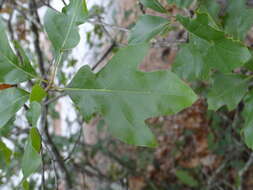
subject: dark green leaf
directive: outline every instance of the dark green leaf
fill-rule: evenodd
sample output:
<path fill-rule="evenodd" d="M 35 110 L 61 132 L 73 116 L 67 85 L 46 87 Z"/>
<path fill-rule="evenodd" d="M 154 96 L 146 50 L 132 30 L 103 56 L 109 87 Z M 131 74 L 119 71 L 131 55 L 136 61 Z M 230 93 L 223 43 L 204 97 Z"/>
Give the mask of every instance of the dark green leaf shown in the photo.
<path fill-rule="evenodd" d="M 221 74 L 217 74 L 216 76 L 215 74 L 213 85 L 208 94 L 208 108 L 212 110 L 216 110 L 220 108 L 221 106 L 226 105 L 227 105 L 228 109 L 231 110 L 235 108 L 247 92 L 248 86 L 248 79 L 240 75 L 232 74 L 223 75 Z"/>
<path fill-rule="evenodd" d="M 28 177 L 33 173 L 41 166 L 42 162 L 41 155 L 40 156 L 41 142 L 41 138 L 39 133 L 37 129 L 36 128 L 32 128 L 30 131 L 27 143 L 25 147 L 25 151 L 22 160 L 21 169 L 22 167 L 23 177 L 24 179 Z"/>
<path fill-rule="evenodd" d="M 147 42 L 151 39 L 167 30 L 169 26 L 169 21 L 166 19 L 161 17 L 148 15 L 144 15 L 142 16 L 141 16 L 134 27 L 131 31 L 129 40 L 129 44 L 135 44 Z"/>
<path fill-rule="evenodd" d="M 177 178 L 183 183 L 191 187 L 197 187 L 199 185 L 198 181 L 191 176 L 189 172 L 182 170 L 177 170 L 176 173 Z"/>
<path fill-rule="evenodd" d="M 2 20 L 0 16 L 0 83 L 16 84 L 22 82 L 23 82 L 31 78 L 36 77 L 36 75 L 30 64 L 30 62 L 25 61 L 21 64 L 20 62 L 17 56 L 16 56 L 11 48 L 10 44 L 9 44 L 7 36 L 5 32 L 6 29 Z"/>
<path fill-rule="evenodd" d="M 154 10 L 158 12 L 164 13 L 167 12 L 165 8 L 160 4 L 158 0 L 140 0 L 141 3 L 146 7 Z"/>
<path fill-rule="evenodd" d="M 238 68 L 242 66 L 250 60 L 251 55 L 248 49 L 242 44 L 238 42 L 231 39 L 227 39 L 224 33 L 219 31 L 212 27 L 208 25 L 208 16 L 205 14 L 198 14 L 197 18 L 193 20 L 184 17 L 178 16 L 178 20 L 192 33 L 190 37 L 190 45 L 184 45 L 182 49 L 178 54 L 173 66 L 173 70 L 183 77 L 189 79 L 193 79 L 197 78 L 200 79 L 207 78 L 211 70 L 214 69 L 224 73 L 230 73 L 234 69 Z"/>
<path fill-rule="evenodd" d="M 37 101 L 37 102 L 41 102 L 43 99 L 47 94 L 46 91 L 39 85 L 37 84 L 33 86 L 30 96 L 30 102 Z"/>
<path fill-rule="evenodd" d="M 11 88 L 1 91 L 0 92 L 0 128 L 4 126 L 16 113 L 25 103 L 28 99 L 29 98 L 29 94 L 25 91 L 21 89 L 15 88 Z"/>
<path fill-rule="evenodd" d="M 154 146 L 156 143 L 152 134 L 143 121 L 152 116 L 164 115 L 169 114 L 173 114 L 191 105 L 197 98 L 193 91 L 174 74 L 169 71 L 160 71 L 149 73 L 141 72 L 137 70 L 137 66 L 143 59 L 147 52 L 148 48 L 147 44 L 141 44 L 137 46 L 130 46 L 120 50 L 103 70 L 97 74 L 93 74 L 87 66 L 81 68 L 72 81 L 67 90 L 67 92 L 78 107 L 85 118 L 89 118 L 96 112 L 104 116 L 106 122 L 109 126 L 109 131 L 116 137 L 127 143 L 132 144 L 146 146 Z"/>

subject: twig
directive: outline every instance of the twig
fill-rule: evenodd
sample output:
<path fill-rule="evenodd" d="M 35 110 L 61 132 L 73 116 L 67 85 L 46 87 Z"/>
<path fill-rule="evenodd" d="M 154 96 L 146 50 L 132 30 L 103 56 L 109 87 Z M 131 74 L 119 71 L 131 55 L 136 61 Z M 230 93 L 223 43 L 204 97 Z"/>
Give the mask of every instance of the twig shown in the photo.
<path fill-rule="evenodd" d="M 248 160 L 244 166 L 238 173 L 239 180 L 240 182 L 240 187 L 239 185 L 238 190 L 242 190 L 243 178 L 244 175 L 248 170 L 253 163 L 253 151 L 250 155 L 249 159 Z"/>
<path fill-rule="evenodd" d="M 42 162 L 42 189 L 45 190 L 46 190 L 45 177 L 45 161 L 43 153 L 44 154 L 43 148 L 41 148 Z"/>
<path fill-rule="evenodd" d="M 31 30 L 34 34 L 34 38 L 35 38 L 33 42 L 37 56 L 38 60 L 39 66 L 40 71 L 43 77 L 47 80 L 47 77 L 45 75 L 45 71 L 44 60 L 43 53 L 40 47 L 40 43 L 39 30 L 36 24 L 34 23 L 32 23 L 31 26 Z M 40 23 L 40 18 L 39 18 L 37 10 L 32 11 L 34 10 L 32 8 L 35 7 L 36 7 L 36 2 L 33 0 L 31 0 L 29 4 L 30 9 L 31 8 L 31 13 L 30 11 L 31 16 L 34 16 L 37 22 Z"/>
<path fill-rule="evenodd" d="M 47 141 L 51 148 L 51 150 L 53 153 L 56 161 L 63 173 L 65 177 L 66 184 L 68 189 L 71 190 L 73 186 L 72 183 L 71 176 L 66 167 L 63 159 L 58 149 L 54 143 L 52 139 L 50 134 L 49 134 L 47 118 L 48 112 L 48 106 L 43 106 L 42 116 L 41 117 L 41 121 L 43 128 L 43 130 L 47 139 Z M 47 101 L 46 99 L 45 101 Z"/>
<path fill-rule="evenodd" d="M 80 127 L 81 125 L 78 136 L 72 149 L 68 156 L 63 160 L 65 161 L 69 161 L 67 160 L 71 159 L 72 156 L 76 149 L 81 138 L 83 132 L 82 131 L 83 128 L 81 124 Z"/>
<path fill-rule="evenodd" d="M 61 94 L 53 98 L 48 100 L 45 102 L 44 101 L 44 105 L 48 105 L 54 102 L 63 97 L 67 95 L 68 94 L 65 93 Z"/>
<path fill-rule="evenodd" d="M 67 4 L 65 1 L 66 0 L 62 0 L 62 1 L 65 7 Z"/>
<path fill-rule="evenodd" d="M 211 189 L 211 188 L 213 184 L 213 182 L 219 173 L 226 167 L 227 161 L 226 159 L 213 173 L 211 177 L 208 179 L 207 184 L 207 190 Z"/>
<path fill-rule="evenodd" d="M 87 20 L 88 23 L 100 25 L 107 27 L 111 27 L 110 28 L 125 32 L 130 32 L 130 30 L 129 29 L 114 25 L 105 23 L 101 21 L 97 20 Z"/>
<path fill-rule="evenodd" d="M 104 61 L 116 46 L 116 44 L 114 41 L 108 49 L 103 55 L 97 62 L 97 64 L 96 62 L 94 66 L 92 66 L 92 70 L 94 71 L 100 64 L 102 61 L 103 63 L 103 59 Z"/>

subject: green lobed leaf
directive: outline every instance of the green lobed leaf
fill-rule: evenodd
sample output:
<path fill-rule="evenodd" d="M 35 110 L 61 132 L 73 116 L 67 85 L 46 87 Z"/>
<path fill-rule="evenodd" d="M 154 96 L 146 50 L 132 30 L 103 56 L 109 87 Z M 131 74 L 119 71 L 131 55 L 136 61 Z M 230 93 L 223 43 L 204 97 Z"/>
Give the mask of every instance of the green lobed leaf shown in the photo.
<path fill-rule="evenodd" d="M 35 84 L 32 89 L 30 96 L 30 102 L 37 101 L 37 102 L 41 102 L 43 99 L 47 94 L 45 90 L 38 84 Z"/>
<path fill-rule="evenodd" d="M 71 6 L 71 12 L 68 14 L 61 13 L 56 11 L 49 8 L 45 15 L 44 20 L 45 29 L 52 44 L 56 51 L 59 52 L 72 49 L 73 48 L 79 43 L 80 39 L 80 37 L 77 24 L 78 18 L 79 10 L 83 3 L 79 0 L 77 1 L 70 1 L 74 3 Z"/>
<path fill-rule="evenodd" d="M 37 126 L 37 122 L 41 114 L 41 106 L 38 102 L 34 101 L 35 102 L 31 102 L 30 107 L 30 108 L 27 112 L 26 114 L 28 121 L 31 125 L 32 127 L 36 127 Z"/>
<path fill-rule="evenodd" d="M 228 3 L 227 11 L 226 12 L 226 16 L 224 20 L 225 32 L 229 33 L 227 34 L 232 34 L 234 38 L 238 39 L 243 40 L 245 39 L 246 35 L 249 30 L 253 25 L 253 8 L 248 8 L 246 4 L 248 2 L 245 0 L 229 0 Z"/>
<path fill-rule="evenodd" d="M 176 173 L 177 178 L 183 183 L 191 187 L 198 187 L 199 184 L 197 180 L 192 177 L 189 172 L 182 170 L 177 170 Z"/>
<path fill-rule="evenodd" d="M 242 115 L 244 119 L 244 126 L 242 130 L 244 137 L 246 145 L 250 148 L 253 149 L 253 108 L 252 110 L 253 104 L 253 91 L 251 90 L 244 99 L 244 109 Z"/>
<path fill-rule="evenodd" d="M 158 0 L 140 0 L 141 3 L 146 7 L 154 10 L 161 13 L 166 13 L 167 11 L 161 4 Z"/>
<path fill-rule="evenodd" d="M 191 79 L 199 79 L 208 78 L 211 70 L 214 69 L 219 71 L 223 73 L 230 73 L 234 69 L 238 68 L 242 66 L 250 60 L 251 55 L 247 47 L 240 43 L 231 39 L 226 39 L 225 34 L 208 25 L 208 16 L 205 14 L 198 14 L 197 18 L 193 20 L 184 17 L 178 16 L 178 20 L 192 33 L 190 36 L 190 41 L 188 45 L 183 45 L 182 48 L 177 55 L 173 69 L 174 71 L 184 78 Z"/>
<path fill-rule="evenodd" d="M 247 92 L 248 86 L 248 79 L 241 75 L 233 74 L 229 74 L 225 75 L 221 74 L 218 74 L 214 76 L 214 81 L 212 86 L 208 94 L 208 108 L 212 110 L 216 110 L 220 108 L 222 106 L 226 104 L 229 110 L 233 110 L 238 104 L 242 99 Z"/>
<path fill-rule="evenodd" d="M 144 15 L 138 19 L 138 20 L 136 24 L 131 31 L 129 39 L 129 44 L 135 44 L 147 42 L 156 36 L 162 33 L 166 30 L 168 29 L 169 21 L 166 19 L 158 16 Z"/>
<path fill-rule="evenodd" d="M 179 7 L 181 8 L 185 8 L 190 6 L 193 2 L 193 0 L 167 0 L 167 3 L 170 4 L 174 4 Z"/>
<path fill-rule="evenodd" d="M 27 143 L 25 147 L 24 155 L 23 156 L 21 166 L 23 174 L 23 178 L 25 179 L 31 175 L 33 173 L 40 167 L 42 163 L 42 159 L 40 154 L 41 144 L 41 138 L 39 133 L 37 129 L 36 128 L 32 128 L 30 131 Z"/>
<path fill-rule="evenodd" d="M 89 67 L 86 66 L 80 69 L 66 90 L 82 114 L 86 119 L 90 118 L 94 113 L 98 113 L 104 116 L 106 122 L 109 126 L 109 131 L 116 137 L 127 143 L 142 146 L 155 146 L 156 142 L 151 132 L 145 124 L 144 120 L 150 117 L 176 113 L 192 104 L 197 98 L 193 91 L 173 73 L 169 71 L 158 71 L 149 73 L 145 73 L 137 70 L 137 66 L 143 59 L 147 52 L 148 48 L 148 44 L 140 44 L 135 46 L 129 46 L 120 50 L 102 71 L 97 74 L 92 73 Z"/>
<path fill-rule="evenodd" d="M 7 124 L 10 119 L 14 116 L 25 103 L 28 99 L 29 97 L 29 93 L 21 89 L 15 88 L 11 88 L 4 90 L 0 91 L 0 128 Z"/>
<path fill-rule="evenodd" d="M 28 79 L 36 77 L 35 71 L 34 70 L 28 61 L 26 60 L 22 63 L 20 63 L 19 59 L 14 53 L 8 41 L 8 39 L 6 33 L 6 28 L 0 16 L 0 83 L 16 84 L 28 80 Z M 24 55 L 22 51 L 21 57 L 23 55 Z"/>
<path fill-rule="evenodd" d="M 1 154 L 0 159 L 0 168 L 2 168 L 6 166 L 6 164 L 9 164 L 11 160 L 12 152 L 5 144 L 5 143 L 0 140 L 0 156 Z"/>

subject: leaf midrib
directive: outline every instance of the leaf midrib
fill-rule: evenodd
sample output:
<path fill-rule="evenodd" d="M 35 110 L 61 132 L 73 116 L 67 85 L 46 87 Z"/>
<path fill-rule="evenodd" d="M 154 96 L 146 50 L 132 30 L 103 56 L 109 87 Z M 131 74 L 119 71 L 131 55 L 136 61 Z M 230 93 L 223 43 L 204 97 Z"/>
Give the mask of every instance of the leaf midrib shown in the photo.
<path fill-rule="evenodd" d="M 76 15 L 76 11 L 78 3 L 77 2 L 74 8 L 74 11 L 75 9 L 72 19 L 71 17 L 71 21 L 68 29 L 67 32 L 66 36 L 64 40 L 60 49 L 63 50 L 68 38 L 69 38 L 70 33 L 71 29 L 73 26 L 73 24 L 77 14 Z"/>
<path fill-rule="evenodd" d="M 61 90 L 70 91 L 81 91 L 86 92 L 103 93 L 120 94 L 118 93 L 127 94 L 146 95 L 153 95 L 151 94 L 158 95 L 169 95 L 181 97 L 181 95 L 179 95 L 176 93 L 162 92 L 162 93 L 154 91 L 144 91 L 130 90 L 126 90 L 118 89 L 120 90 L 103 89 L 88 89 L 72 88 L 64 88 Z"/>

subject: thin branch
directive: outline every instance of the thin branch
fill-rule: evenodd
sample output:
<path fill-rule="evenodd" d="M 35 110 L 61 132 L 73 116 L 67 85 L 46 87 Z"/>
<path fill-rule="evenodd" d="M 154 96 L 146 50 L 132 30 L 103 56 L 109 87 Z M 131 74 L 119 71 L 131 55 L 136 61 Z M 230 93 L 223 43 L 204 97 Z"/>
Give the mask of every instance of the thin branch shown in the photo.
<path fill-rule="evenodd" d="M 41 149 L 42 161 L 42 189 L 45 190 L 46 190 L 45 175 L 45 160 L 43 155 L 44 153 L 43 148 Z"/>
<path fill-rule="evenodd" d="M 101 25 L 106 27 L 110 27 L 110 28 L 125 32 L 130 32 L 130 30 L 129 29 L 114 25 L 105 23 L 101 21 L 97 20 L 87 20 L 87 22 L 92 24 Z"/>
<path fill-rule="evenodd" d="M 44 105 L 48 105 L 54 102 L 63 97 L 67 95 L 68 94 L 65 93 L 61 94 L 53 98 L 48 100 L 45 102 L 44 101 Z"/>
<path fill-rule="evenodd" d="M 209 178 L 207 182 L 207 190 L 211 189 L 213 185 L 213 183 L 219 173 L 226 167 L 227 161 L 226 159 L 213 173 Z"/>
<path fill-rule="evenodd" d="M 114 41 L 108 49 L 97 62 L 93 67 L 92 65 L 92 70 L 94 71 L 100 64 L 100 63 L 104 61 L 116 46 L 116 44 Z"/>
<path fill-rule="evenodd" d="M 251 165 L 252 167 L 253 161 L 253 151 L 250 155 L 249 159 L 248 160 L 244 166 L 239 172 L 238 175 L 240 183 L 240 187 L 239 185 L 238 190 L 242 190 L 243 178 L 244 174 L 247 172 L 250 167 Z"/>
<path fill-rule="evenodd" d="M 70 158 L 71 160 L 71 158 L 75 151 L 81 138 L 83 132 L 82 131 L 83 128 L 81 124 L 80 126 L 81 126 L 79 131 L 78 134 L 79 132 L 77 139 L 76 138 L 75 143 L 73 147 L 73 148 L 69 154 L 64 160 L 64 161 L 68 161 Z"/>
<path fill-rule="evenodd" d="M 40 47 L 40 41 L 39 30 L 36 24 L 32 23 L 31 24 L 31 30 L 33 33 L 35 38 L 33 42 L 37 56 L 38 60 L 39 68 L 42 76 L 46 79 L 48 78 L 45 75 L 45 69 L 43 53 Z M 33 11 L 33 8 L 36 7 L 36 2 L 34 0 L 30 0 L 29 6 L 31 9 L 30 13 L 32 17 L 36 17 L 35 18 L 38 23 L 40 23 L 40 19 L 38 15 L 38 13 L 36 9 Z"/>
<path fill-rule="evenodd" d="M 51 150 L 53 153 L 56 161 L 63 173 L 65 177 L 66 184 L 69 190 L 71 190 L 73 186 L 72 183 L 71 176 L 66 167 L 63 159 L 57 147 L 54 143 L 49 132 L 47 119 L 48 111 L 48 106 L 43 106 L 42 116 L 41 117 L 41 121 L 43 128 L 43 130 L 47 139 L 47 141 L 50 146 Z"/>

